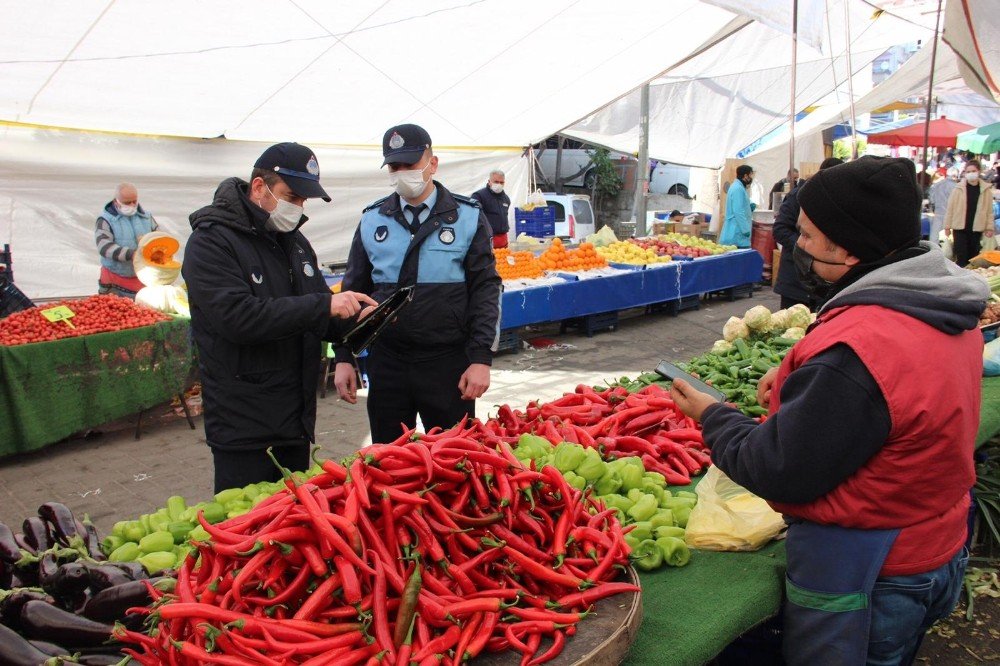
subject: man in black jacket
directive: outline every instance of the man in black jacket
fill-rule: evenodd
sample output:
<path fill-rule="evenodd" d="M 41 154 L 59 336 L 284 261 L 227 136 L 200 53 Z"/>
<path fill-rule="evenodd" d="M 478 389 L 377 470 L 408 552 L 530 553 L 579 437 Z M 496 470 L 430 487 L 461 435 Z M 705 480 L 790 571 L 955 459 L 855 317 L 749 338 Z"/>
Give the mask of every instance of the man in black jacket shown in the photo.
<path fill-rule="evenodd" d="M 493 235 L 493 248 L 499 248 L 508 247 L 509 216 L 510 199 L 504 191 L 505 183 L 505 173 L 498 168 L 490 172 L 489 179 L 486 186 L 472 194 L 471 198 L 478 202 L 490 225 Z"/>
<path fill-rule="evenodd" d="M 780 308 L 785 309 L 796 304 L 804 304 L 814 311 L 818 305 L 802 283 L 795 269 L 792 251 L 798 241 L 799 233 L 797 224 L 800 208 L 798 201 L 798 186 L 785 197 L 774 220 L 773 231 L 775 239 L 782 247 L 782 251 L 777 279 L 773 290 L 781 296 Z M 831 157 L 821 162 L 820 171 L 843 163 L 843 160 Z"/>
<path fill-rule="evenodd" d="M 399 437 L 404 426 L 414 428 L 418 414 L 425 429 L 452 427 L 464 417 L 475 415 L 475 402 L 489 387 L 491 362 L 499 340 L 501 280 L 496 271 L 489 224 L 474 200 L 452 193 L 433 178 L 438 166 L 427 131 L 415 124 L 402 124 L 388 129 L 383 138 L 383 157 L 394 193 L 375 202 L 364 210 L 350 250 L 343 288 L 370 294 L 380 303 L 400 287 L 415 286 L 413 299 L 372 345 L 366 365 L 370 383 L 367 405 L 373 443 L 388 443 Z M 337 348 L 335 381 L 340 397 L 350 403 L 356 402 L 356 380 L 349 349 Z"/>
<path fill-rule="evenodd" d="M 317 385 L 322 340 L 336 340 L 337 320 L 351 318 L 376 301 L 365 295 L 348 292 L 334 295 L 326 285 L 312 248 L 299 229 L 307 220 L 302 209 L 307 198 L 330 199 L 319 182 L 319 165 L 310 148 L 294 143 L 282 143 L 269 147 L 256 162 L 249 183 L 237 178 L 226 179 L 217 188 L 213 203 L 190 215 L 193 232 L 186 247 L 182 271 L 188 287 L 194 340 L 197 345 L 203 392 L 206 439 L 214 455 L 216 491 L 266 480 L 277 480 L 281 475 L 265 454 L 270 446 L 283 466 L 299 471 L 309 467 L 309 448 L 314 439 Z"/>

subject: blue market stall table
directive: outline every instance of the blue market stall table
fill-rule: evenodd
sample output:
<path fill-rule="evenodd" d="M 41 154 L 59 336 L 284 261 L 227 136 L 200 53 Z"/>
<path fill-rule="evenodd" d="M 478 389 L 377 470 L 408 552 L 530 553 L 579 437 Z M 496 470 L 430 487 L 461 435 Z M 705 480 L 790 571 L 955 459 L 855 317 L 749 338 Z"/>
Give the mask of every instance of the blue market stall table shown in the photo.
<path fill-rule="evenodd" d="M 136 413 L 175 397 L 184 390 L 193 362 L 188 319 L 175 319 L 154 325 L 114 332 L 67 338 L 55 341 L 13 346 L 0 346 L 0 457 L 35 450 L 56 442 L 76 432 Z"/>

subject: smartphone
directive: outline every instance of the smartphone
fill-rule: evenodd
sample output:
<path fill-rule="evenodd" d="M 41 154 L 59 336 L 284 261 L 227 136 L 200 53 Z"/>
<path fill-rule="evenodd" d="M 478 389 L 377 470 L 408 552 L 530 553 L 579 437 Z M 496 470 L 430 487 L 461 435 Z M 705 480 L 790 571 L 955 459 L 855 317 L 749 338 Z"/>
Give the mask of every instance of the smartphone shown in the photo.
<path fill-rule="evenodd" d="M 707 384 L 703 381 L 686 372 L 677 366 L 667 361 L 662 360 L 655 368 L 655 372 L 667 379 L 672 380 L 679 378 L 687 382 L 695 389 L 711 396 L 719 402 L 726 402 L 726 396 L 719 390 Z"/>

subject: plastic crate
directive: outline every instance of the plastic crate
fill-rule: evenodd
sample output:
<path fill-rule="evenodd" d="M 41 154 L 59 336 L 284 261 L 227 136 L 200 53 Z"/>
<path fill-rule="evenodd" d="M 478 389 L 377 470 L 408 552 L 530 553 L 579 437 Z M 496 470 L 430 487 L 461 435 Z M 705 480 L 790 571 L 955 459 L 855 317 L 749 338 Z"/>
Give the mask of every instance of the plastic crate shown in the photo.
<path fill-rule="evenodd" d="M 524 234 L 534 237 L 546 237 L 555 235 L 555 209 L 551 206 L 540 206 L 528 211 L 521 209 L 515 209 L 515 226 L 516 234 Z"/>
<path fill-rule="evenodd" d="M 0 319 L 20 311 L 33 307 L 34 303 L 26 296 L 11 282 L 0 276 Z"/>

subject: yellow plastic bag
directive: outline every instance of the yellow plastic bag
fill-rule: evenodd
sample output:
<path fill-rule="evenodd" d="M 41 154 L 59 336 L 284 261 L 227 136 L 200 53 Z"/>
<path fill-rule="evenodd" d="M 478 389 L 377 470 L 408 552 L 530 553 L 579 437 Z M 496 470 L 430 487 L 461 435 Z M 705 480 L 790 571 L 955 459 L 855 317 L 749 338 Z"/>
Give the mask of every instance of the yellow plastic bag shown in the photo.
<path fill-rule="evenodd" d="M 733 481 L 713 465 L 696 488 L 698 500 L 688 519 L 685 536 L 686 543 L 693 548 L 726 551 L 752 551 L 760 548 L 780 534 L 786 526 L 781 515 L 773 510 L 765 501 Z"/>
<path fill-rule="evenodd" d="M 610 226 L 606 225 L 593 234 L 588 235 L 585 239 L 585 241 L 591 243 L 596 247 L 604 247 L 612 244 L 618 241 L 618 239 Z"/>

